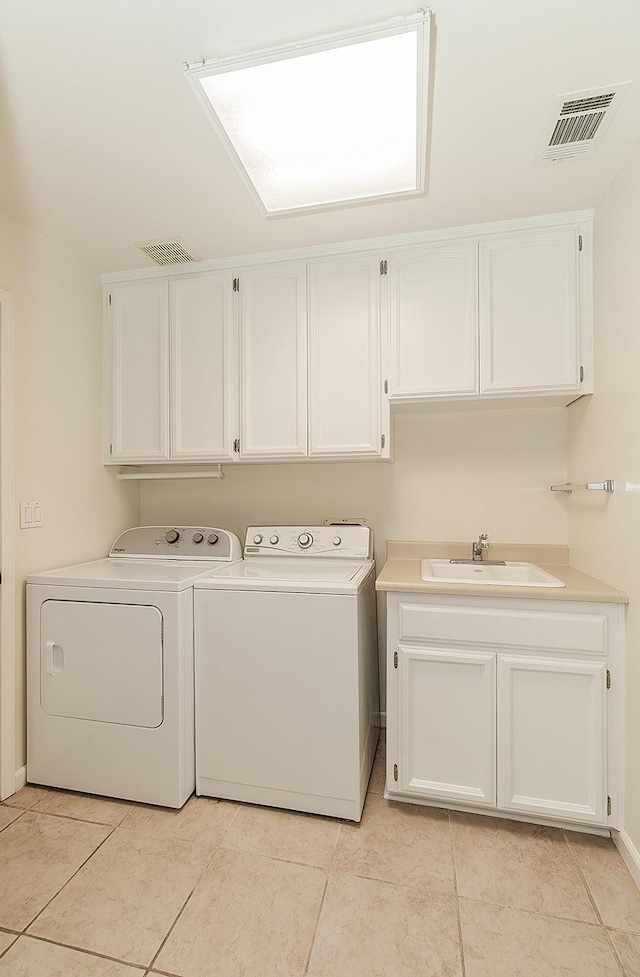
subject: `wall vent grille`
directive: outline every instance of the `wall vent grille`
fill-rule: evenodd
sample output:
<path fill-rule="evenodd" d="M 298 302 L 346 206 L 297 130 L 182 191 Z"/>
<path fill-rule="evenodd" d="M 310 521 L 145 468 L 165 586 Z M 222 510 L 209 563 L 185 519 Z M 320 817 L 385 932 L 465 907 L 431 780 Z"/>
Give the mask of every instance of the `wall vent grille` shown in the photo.
<path fill-rule="evenodd" d="M 188 250 L 183 240 L 179 237 L 151 240 L 137 243 L 134 245 L 159 265 L 165 265 L 192 262 L 202 260 Z"/>
<path fill-rule="evenodd" d="M 553 111 L 536 154 L 535 163 L 539 165 L 555 163 L 574 158 L 588 158 L 593 155 L 621 101 L 629 86 L 628 82 L 596 89 L 559 96 L 554 101 Z"/>

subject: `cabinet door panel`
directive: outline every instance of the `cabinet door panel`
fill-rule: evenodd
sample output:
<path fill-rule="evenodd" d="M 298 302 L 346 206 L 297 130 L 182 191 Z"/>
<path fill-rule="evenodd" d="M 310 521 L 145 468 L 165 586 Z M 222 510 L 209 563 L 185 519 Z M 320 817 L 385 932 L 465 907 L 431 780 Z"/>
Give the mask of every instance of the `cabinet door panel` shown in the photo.
<path fill-rule="evenodd" d="M 574 228 L 548 231 L 535 231 L 483 241 L 480 246 L 481 392 L 544 392 L 579 388 L 579 350 L 577 260 L 577 234 Z"/>
<path fill-rule="evenodd" d="M 288 265 L 245 271 L 241 279 L 241 362 L 242 406 L 241 453 L 243 457 L 302 457 L 306 455 L 307 361 L 306 332 L 306 267 L 304 261 Z"/>
<path fill-rule="evenodd" d="M 498 805 L 502 809 L 598 824 L 605 824 L 605 697 L 606 663 L 598 662 L 498 655 L 498 734 L 499 778 Z"/>
<path fill-rule="evenodd" d="M 318 260 L 309 263 L 310 324 L 310 452 L 312 456 L 334 455 L 381 456 L 381 391 L 379 349 L 380 340 L 379 263 L 377 255 L 357 255 L 342 259 Z"/>
<path fill-rule="evenodd" d="M 204 275 L 196 279 L 175 280 L 171 284 L 171 342 L 172 362 L 171 379 L 172 407 L 172 458 L 196 460 L 228 460 L 233 458 L 233 438 L 237 431 L 233 307 L 231 275 Z"/>
<path fill-rule="evenodd" d="M 110 294 L 109 335 L 111 367 L 111 434 L 113 459 L 125 461 L 160 461 L 169 459 L 168 404 L 168 285 L 165 280 L 112 287 Z"/>
<path fill-rule="evenodd" d="M 477 294 L 477 243 L 462 242 L 449 245 L 429 246 L 389 253 L 389 278 L 391 313 L 391 399 L 418 397 L 425 398 L 478 393 Z"/>
<path fill-rule="evenodd" d="M 495 655 L 491 653 L 420 648 L 399 646 L 400 736 L 399 791 L 418 795 L 489 807 L 495 806 Z"/>

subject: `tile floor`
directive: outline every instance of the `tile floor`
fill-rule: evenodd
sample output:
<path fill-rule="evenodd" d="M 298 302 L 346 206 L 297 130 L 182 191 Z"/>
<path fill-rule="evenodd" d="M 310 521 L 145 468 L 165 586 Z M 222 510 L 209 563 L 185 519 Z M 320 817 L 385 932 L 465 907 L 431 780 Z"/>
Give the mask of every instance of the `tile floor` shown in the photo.
<path fill-rule="evenodd" d="M 28 786 L 0 806 L 0 977 L 143 977 L 157 973 L 185 977 L 551 977 L 640 977 L 640 894 L 611 841 L 593 836 L 384 801 L 384 745 L 380 743 L 361 825 L 195 797 L 177 812 Z"/>

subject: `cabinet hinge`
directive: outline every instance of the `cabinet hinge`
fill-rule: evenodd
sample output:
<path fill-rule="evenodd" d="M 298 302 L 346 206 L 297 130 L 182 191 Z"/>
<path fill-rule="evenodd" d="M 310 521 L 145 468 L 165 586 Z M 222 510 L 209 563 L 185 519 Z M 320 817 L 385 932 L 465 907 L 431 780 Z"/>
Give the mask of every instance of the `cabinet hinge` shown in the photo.
<path fill-rule="evenodd" d="M 612 812 L 612 805 L 611 798 L 609 795 L 607 798 L 607 815 L 611 816 Z"/>
<path fill-rule="evenodd" d="M 161 642 L 164 643 L 164 621 L 165 620 L 161 619 Z"/>
<path fill-rule="evenodd" d="M 399 652 L 395 651 L 393 656 L 394 668 L 397 669 L 398 667 L 398 653 Z"/>
<path fill-rule="evenodd" d="M 233 281 L 233 291 L 235 292 L 239 292 L 240 288 L 240 282 L 239 278 L 234 278 Z"/>
<path fill-rule="evenodd" d="M 607 689 L 611 689 L 611 674 L 610 670 L 607 669 L 606 674 L 606 687 Z"/>
<path fill-rule="evenodd" d="M 578 240 L 578 247 L 579 251 L 583 251 L 583 236 L 579 233 Z"/>
<path fill-rule="evenodd" d="M 163 718 L 164 716 L 164 693 L 162 693 L 161 696 L 161 714 Z"/>
<path fill-rule="evenodd" d="M 233 444 L 233 448 L 234 452 L 239 453 L 240 451 L 240 439 L 236 437 Z"/>
<path fill-rule="evenodd" d="M 387 260 L 381 260 L 380 263 L 380 275 L 385 276 L 383 275 L 387 275 L 388 271 L 388 265 Z"/>
<path fill-rule="evenodd" d="M 386 437 L 383 433 L 383 435 L 381 435 L 381 448 L 384 449 L 386 441 Z"/>
<path fill-rule="evenodd" d="M 395 763 L 393 769 L 394 781 L 398 782 L 398 765 L 396 764 Z"/>
<path fill-rule="evenodd" d="M 389 390 L 389 384 L 387 379 L 385 379 L 384 382 L 384 393 L 387 394 L 388 394 Z"/>
<path fill-rule="evenodd" d="M 581 384 L 582 383 L 584 379 L 584 367 L 582 366 L 580 366 L 580 371 L 579 376 Z"/>

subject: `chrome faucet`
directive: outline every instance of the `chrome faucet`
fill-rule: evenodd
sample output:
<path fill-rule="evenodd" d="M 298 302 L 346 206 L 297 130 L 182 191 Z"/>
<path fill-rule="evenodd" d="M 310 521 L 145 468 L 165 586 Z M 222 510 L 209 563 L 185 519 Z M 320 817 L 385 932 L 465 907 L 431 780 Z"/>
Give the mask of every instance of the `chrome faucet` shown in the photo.
<path fill-rule="evenodd" d="M 473 562 L 481 562 L 483 558 L 483 551 L 489 548 L 488 538 L 488 534 L 484 533 L 478 537 L 478 540 L 473 542 L 472 547 Z"/>

